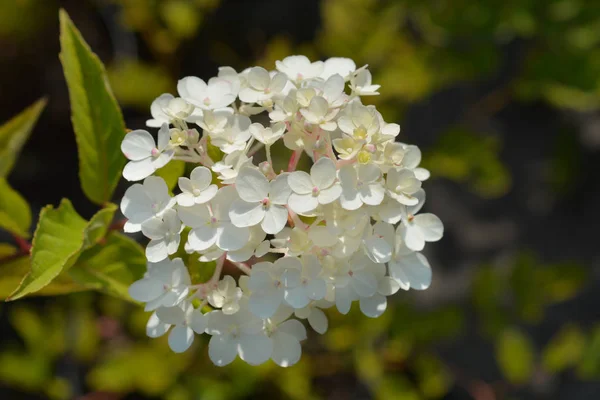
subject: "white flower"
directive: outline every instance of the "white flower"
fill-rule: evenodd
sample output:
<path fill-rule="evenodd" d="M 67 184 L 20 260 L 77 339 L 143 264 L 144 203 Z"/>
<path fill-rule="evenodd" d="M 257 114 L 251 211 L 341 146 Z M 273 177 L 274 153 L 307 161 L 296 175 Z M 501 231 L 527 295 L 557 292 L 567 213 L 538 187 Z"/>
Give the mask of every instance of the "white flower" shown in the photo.
<path fill-rule="evenodd" d="M 326 308 L 331 307 L 333 303 L 330 303 L 325 300 L 318 301 L 314 301 L 310 303 L 305 307 L 300 309 L 296 309 L 294 313 L 297 318 L 306 319 L 313 330 L 320 334 L 324 334 L 328 329 L 328 322 L 327 317 L 323 311 L 319 308 Z"/>
<path fill-rule="evenodd" d="M 202 118 L 197 120 L 197 124 L 204 130 L 209 133 L 213 135 L 217 135 L 222 134 L 230 123 L 233 117 L 233 109 L 229 108 L 223 108 L 225 109 L 213 110 L 204 110 Z"/>
<path fill-rule="evenodd" d="M 363 240 L 363 244 L 365 249 L 365 254 L 375 263 L 384 263 L 389 261 L 392 255 L 394 242 L 394 230 L 392 225 L 380 221 L 368 229 Z"/>
<path fill-rule="evenodd" d="M 311 99 L 308 108 L 299 109 L 302 115 L 309 123 L 317 125 L 322 129 L 326 131 L 334 131 L 338 125 L 333 120 L 336 116 L 339 110 L 337 109 L 330 109 L 328 101 L 324 98 L 320 96 L 315 96 Z"/>
<path fill-rule="evenodd" d="M 379 167 L 373 164 L 362 164 L 355 167 L 351 165 L 340 168 L 339 175 L 342 191 L 340 198 L 340 203 L 342 207 L 348 210 L 354 210 L 359 208 L 364 204 L 375 206 L 381 204 L 385 195 L 385 190 L 381 182 L 381 171 Z"/>
<path fill-rule="evenodd" d="M 207 331 L 212 337 L 209 343 L 209 356 L 215 365 L 220 366 L 224 366 L 229 364 L 239 355 L 242 360 L 252 365 L 259 365 L 265 362 L 270 358 L 273 351 L 273 344 L 271 339 L 263 332 L 261 320 L 253 315 L 247 310 L 247 306 L 242 305 L 241 309 L 237 312 L 233 314 L 227 315 L 220 311 L 213 311 L 207 314 L 208 318 L 208 324 Z"/>
<path fill-rule="evenodd" d="M 255 315 L 261 318 L 268 318 L 272 316 L 283 302 L 286 288 L 291 287 L 295 287 L 299 284 L 302 265 L 298 259 L 294 257 L 283 257 L 273 263 L 267 262 L 261 262 L 253 265 L 252 273 L 248 282 L 248 288 L 251 292 L 249 299 L 249 309 Z"/>
<path fill-rule="evenodd" d="M 190 178 L 182 177 L 178 177 L 178 183 L 182 193 L 176 196 L 177 203 L 181 206 L 189 207 L 195 204 L 203 204 L 211 200 L 216 194 L 218 189 L 217 185 L 211 184 L 212 180 L 212 173 L 208 168 L 200 166 L 191 171 Z"/>
<path fill-rule="evenodd" d="M 261 67 L 255 67 L 249 70 L 247 77 L 247 87 L 241 90 L 239 94 L 240 100 L 247 103 L 257 103 L 264 102 L 281 93 L 287 84 L 288 80 L 285 74 L 281 73 L 274 73 L 272 76 L 268 71 Z"/>
<path fill-rule="evenodd" d="M 208 84 L 201 79 L 196 77 L 186 77 L 178 81 L 177 89 L 180 97 L 199 108 L 211 110 L 223 108 L 234 102 L 237 96 L 236 86 L 229 79 L 216 77 L 209 80 Z"/>
<path fill-rule="evenodd" d="M 252 256 L 261 257 L 268 252 L 269 245 L 269 241 L 264 241 L 266 234 L 261 227 L 257 225 L 249 228 L 250 234 L 248 241 L 241 249 L 227 252 L 227 259 L 236 262 L 244 262 L 251 258 Z"/>
<path fill-rule="evenodd" d="M 156 217 L 150 219 L 142 224 L 142 233 L 151 240 L 146 249 L 146 257 L 151 262 L 157 262 L 162 260 L 175 253 L 178 249 L 180 241 L 180 234 L 183 229 L 183 227 L 176 211 L 172 209 L 168 209 L 163 214 L 162 218 Z"/>
<path fill-rule="evenodd" d="M 290 174 L 288 178 L 288 183 L 292 191 L 288 201 L 290 207 L 295 213 L 304 214 L 314 210 L 320 204 L 328 204 L 336 200 L 340 197 L 342 190 L 340 185 L 336 177 L 336 166 L 329 158 L 320 158 L 311 168 L 310 175 L 303 171 L 296 171 Z"/>
<path fill-rule="evenodd" d="M 350 80 L 350 87 L 354 94 L 361 96 L 380 95 L 377 91 L 380 87 L 380 85 L 372 85 L 372 77 L 370 71 L 367 69 L 361 69 L 355 74 L 354 74 Z"/>
<path fill-rule="evenodd" d="M 318 61 L 311 63 L 307 57 L 301 55 L 289 56 L 280 61 L 276 61 L 276 69 L 287 75 L 289 79 L 298 83 L 304 80 L 311 79 L 319 76 L 322 72 L 324 68 L 324 64 L 322 61 Z"/>
<path fill-rule="evenodd" d="M 407 169 L 399 169 L 393 168 L 388 171 L 386 179 L 386 186 L 388 195 L 402 204 L 407 205 L 414 205 L 418 203 L 418 199 L 413 196 L 421 187 L 421 182 L 417 179 L 412 171 Z"/>
<path fill-rule="evenodd" d="M 296 309 L 303 308 L 307 306 L 311 300 L 319 300 L 324 298 L 326 293 L 326 282 L 318 276 L 321 271 L 321 266 L 316 256 L 312 255 L 303 255 L 301 259 L 302 267 L 300 275 L 300 281 L 297 286 L 286 291 L 285 295 L 285 299 L 287 303 Z"/>
<path fill-rule="evenodd" d="M 143 184 L 135 184 L 128 188 L 124 195 L 120 205 L 121 211 L 128 220 L 125 224 L 124 229 L 125 232 L 139 232 L 143 223 L 154 217 L 160 217 L 168 209 L 172 208 L 175 204 L 176 200 L 169 195 L 168 188 L 164 180 L 159 177 L 152 176 L 145 179 Z"/>
<path fill-rule="evenodd" d="M 204 333 L 207 327 L 207 317 L 198 309 L 194 309 L 191 303 L 183 303 L 179 306 L 171 307 L 161 307 L 156 310 L 156 316 L 162 323 L 170 326 L 174 326 L 169 333 L 168 342 L 169 346 L 174 352 L 179 353 L 185 352 L 192 344 L 194 340 L 195 333 L 200 334 Z"/>
<path fill-rule="evenodd" d="M 279 122 L 274 124 L 270 127 L 265 128 L 264 126 L 259 123 L 254 123 L 250 126 L 249 130 L 253 137 L 260 142 L 268 146 L 273 144 L 282 137 L 285 132 L 286 128 L 285 123 Z"/>
<path fill-rule="evenodd" d="M 225 127 L 223 132 L 217 135 L 211 135 L 211 142 L 212 144 L 219 147 L 224 153 L 229 154 L 239 150 L 243 150 L 246 146 L 248 139 L 250 139 L 251 135 L 249 128 L 251 124 L 251 120 L 246 116 L 240 115 L 236 115 L 230 119 L 230 123 Z"/>
<path fill-rule="evenodd" d="M 272 342 L 272 352 L 271 359 L 278 365 L 282 367 L 288 367 L 297 363 L 300 359 L 302 350 L 300 342 L 307 338 L 305 327 L 297 319 L 288 319 L 292 312 L 289 308 L 284 308 L 267 321 L 266 328 L 268 334 Z"/>
<path fill-rule="evenodd" d="M 213 171 L 219 174 L 219 178 L 223 184 L 231 184 L 235 183 L 239 170 L 245 166 L 252 163 L 252 158 L 247 157 L 244 151 L 235 151 L 229 154 L 228 154 L 220 161 L 215 163 L 212 168 Z"/>
<path fill-rule="evenodd" d="M 380 124 L 376 109 L 372 106 L 365 106 L 356 101 L 354 101 L 343 110 L 337 122 L 340 130 L 357 141 L 370 142 L 370 138 L 378 132 L 380 128 Z"/>
<path fill-rule="evenodd" d="M 269 113 L 269 117 L 273 122 L 277 122 L 290 121 L 294 119 L 299 109 L 296 94 L 296 90 L 291 90 L 284 98 L 276 101 L 274 110 Z"/>
<path fill-rule="evenodd" d="M 434 242 L 440 240 L 443 235 L 444 228 L 440 219 L 433 214 L 429 213 L 415 215 L 411 214 L 403 215 L 401 223 L 398 229 L 398 232 L 402 238 L 406 246 L 413 251 L 422 251 L 426 242 Z"/>
<path fill-rule="evenodd" d="M 170 131 L 167 124 L 163 124 L 158 134 L 158 146 L 155 142 L 151 134 L 144 130 L 136 130 L 126 134 L 121 145 L 121 150 L 126 157 L 130 160 L 125 167 L 123 171 L 123 177 L 130 181 L 135 181 L 143 179 L 147 177 L 168 163 L 174 155 L 174 150 L 169 147 Z"/>
<path fill-rule="evenodd" d="M 147 303 L 145 307 L 145 311 L 151 311 L 161 307 L 172 307 L 177 305 L 185 299 L 189 292 L 189 287 L 191 284 L 190 277 L 187 269 L 180 258 L 172 260 L 166 259 L 158 263 L 149 263 L 147 272 L 144 278 L 133 283 L 129 288 L 129 295 L 135 300 Z"/>
<path fill-rule="evenodd" d="M 263 174 L 255 168 L 246 167 L 240 170 L 237 178 L 235 187 L 240 198 L 235 200 L 232 204 L 229 212 L 229 216 L 233 224 L 238 227 L 254 226 L 260 223 L 263 230 L 268 234 L 275 234 L 281 231 L 287 222 L 288 215 L 288 211 L 285 205 L 292 190 L 288 186 L 288 176 L 285 174 L 280 175 L 270 183 Z"/>
<path fill-rule="evenodd" d="M 243 247 L 246 243 L 249 237 L 249 233 L 248 228 L 242 228 L 234 226 L 231 222 L 228 215 L 228 211 L 232 202 L 237 198 L 234 187 L 228 186 L 219 190 L 217 194 L 210 203 L 210 208 L 206 205 L 200 204 L 184 208 L 179 208 L 178 215 L 184 224 L 192 228 L 188 236 L 188 242 L 191 249 L 201 252 L 209 248 L 215 244 L 224 251 L 237 250 Z"/>
<path fill-rule="evenodd" d="M 195 112 L 197 110 L 193 105 L 188 103 L 183 98 L 176 98 L 170 94 L 163 94 L 152 102 L 150 110 L 151 110 L 152 119 L 147 120 L 146 124 L 148 127 L 159 128 L 164 124 L 171 124 L 175 120 L 185 120 L 190 122 L 202 116 L 201 111 Z"/>
<path fill-rule="evenodd" d="M 328 59 L 324 62 L 324 67 L 321 73 L 320 77 L 325 80 L 334 75 L 338 74 L 346 80 L 349 80 L 350 76 L 356 69 L 356 65 L 354 61 L 348 58 L 337 57 L 333 57 Z"/>
<path fill-rule="evenodd" d="M 432 278 L 432 273 L 430 265 L 426 257 L 422 254 L 408 249 L 401 238 L 401 233 L 397 231 L 394 254 L 388 265 L 390 277 L 397 281 L 401 288 L 405 290 L 413 289 L 420 290 L 425 290 L 430 286 Z"/>
<path fill-rule="evenodd" d="M 343 314 L 348 314 L 352 302 L 361 298 L 369 298 L 376 294 L 378 289 L 378 282 L 377 275 L 381 274 L 381 270 L 385 271 L 385 265 L 372 262 L 366 257 L 358 254 L 349 260 L 339 263 L 337 274 L 335 278 L 335 301 L 338 311 Z"/>
<path fill-rule="evenodd" d="M 330 77 L 323 83 L 319 82 L 318 86 L 321 90 L 321 97 L 327 100 L 330 108 L 337 108 L 345 104 L 347 97 L 344 92 L 345 84 L 344 80 L 339 74 L 335 74 Z"/>
<path fill-rule="evenodd" d="M 237 286 L 235 281 L 229 274 L 219 281 L 218 286 L 208 294 L 207 299 L 210 305 L 216 308 L 220 308 L 224 314 L 234 314 L 240 309 L 239 302 L 242 297 L 242 290 Z"/>

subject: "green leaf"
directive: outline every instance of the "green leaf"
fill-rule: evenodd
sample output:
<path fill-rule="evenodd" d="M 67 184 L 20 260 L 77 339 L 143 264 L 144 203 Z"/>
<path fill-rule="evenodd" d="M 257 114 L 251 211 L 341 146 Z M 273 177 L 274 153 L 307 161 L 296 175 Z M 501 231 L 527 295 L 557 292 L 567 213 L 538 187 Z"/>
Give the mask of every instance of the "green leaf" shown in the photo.
<path fill-rule="evenodd" d="M 533 346 L 528 338 L 521 332 L 515 329 L 506 329 L 499 337 L 496 343 L 496 356 L 499 367 L 507 380 L 514 384 L 524 384 L 531 378 L 534 368 L 534 353 Z"/>
<path fill-rule="evenodd" d="M 176 186 L 178 182 L 178 178 L 184 176 L 186 166 L 186 162 L 179 160 L 171 160 L 169 163 L 155 172 L 155 175 L 162 177 L 165 181 L 169 190 L 171 190 Z"/>
<path fill-rule="evenodd" d="M 51 205 L 47 206 L 41 211 L 37 228 L 32 242 L 31 259 L 31 268 L 29 272 L 23 279 L 17 290 L 10 296 L 10 300 L 14 300 L 39 290 L 56 278 L 63 269 L 73 264 L 79 254 L 83 244 L 84 233 L 87 223 L 74 209 L 69 200 L 63 199 L 59 207 L 55 210 Z"/>
<path fill-rule="evenodd" d="M 20 284 L 24 277 L 30 270 L 30 257 L 23 256 L 0 265 L 0 299 L 7 299 L 15 290 Z M 60 275 L 38 291 L 29 295 L 32 296 L 53 296 L 88 290 L 86 287 L 80 285 L 67 276 Z"/>
<path fill-rule="evenodd" d="M 11 170 L 20 153 L 22 148 L 29 137 L 47 102 L 46 98 L 42 98 L 32 105 L 17 115 L 0 127 L 0 177 L 6 177 Z"/>
<path fill-rule="evenodd" d="M 68 199 L 63 199 L 57 210 L 48 205 L 41 211 L 37 228 L 33 238 L 29 271 L 22 280 L 19 286 L 10 296 L 8 300 L 14 300 L 29 294 L 37 292 L 51 283 L 54 285 L 41 294 L 62 293 L 84 290 L 80 285 L 74 284 L 72 280 L 59 274 L 75 264 L 82 251 L 91 247 L 102 239 L 107 230 L 116 209 L 115 205 L 111 204 L 94 215 L 89 222 L 84 219 L 76 212 Z"/>
<path fill-rule="evenodd" d="M 567 325 L 562 328 L 551 340 L 544 350 L 542 356 L 542 364 L 545 370 L 550 372 L 557 373 L 569 367 L 576 365 L 580 360 L 584 352 L 586 344 L 586 338 L 580 327 L 573 325 Z"/>
<path fill-rule="evenodd" d="M 96 213 L 90 220 L 84 232 L 84 249 L 89 248 L 96 244 L 105 237 L 117 209 L 116 205 L 112 203 L 108 203 L 105 207 Z"/>
<path fill-rule="evenodd" d="M 68 273 L 75 281 L 86 288 L 96 290 L 124 299 L 132 301 L 128 293 L 128 287 L 135 281 L 142 278 L 145 271 L 147 262 L 143 248 L 136 241 L 116 232 L 111 232 L 106 238 L 106 242 L 85 251 Z"/>
<path fill-rule="evenodd" d="M 0 178 L 0 227 L 12 233 L 22 237 L 30 237 L 29 230 L 31 223 L 31 213 L 29 205 L 25 199 L 17 192 L 11 188 L 7 181 L 3 178 Z"/>
<path fill-rule="evenodd" d="M 120 145 L 125 133 L 125 127 L 119 106 L 109 86 L 104 67 L 99 59 L 91 50 L 65 11 L 60 10 L 60 36 L 61 50 L 60 57 L 69 91 L 72 113 L 72 121 L 77 141 L 79 156 L 79 174 L 83 191 L 90 200 L 98 204 L 102 204 L 109 201 L 120 178 L 125 159 L 120 150 Z"/>

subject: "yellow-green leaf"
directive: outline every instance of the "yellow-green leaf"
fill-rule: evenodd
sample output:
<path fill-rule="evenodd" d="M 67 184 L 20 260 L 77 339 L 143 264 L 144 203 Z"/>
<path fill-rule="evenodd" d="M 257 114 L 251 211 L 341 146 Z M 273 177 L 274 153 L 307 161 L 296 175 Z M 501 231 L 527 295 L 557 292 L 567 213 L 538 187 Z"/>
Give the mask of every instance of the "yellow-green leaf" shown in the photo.
<path fill-rule="evenodd" d="M 6 177 L 11 170 L 22 149 L 45 106 L 47 102 L 44 97 L 17 115 L 0 127 L 0 177 Z"/>
<path fill-rule="evenodd" d="M 17 290 L 10 295 L 10 300 L 14 300 L 39 290 L 51 282 L 64 268 L 73 264 L 83 244 L 83 233 L 86 227 L 87 223 L 74 209 L 69 200 L 63 199 L 59 207 L 55 209 L 51 205 L 46 207 L 41 211 L 37 228 L 32 242 L 31 259 L 31 269 L 23 279 Z"/>
<path fill-rule="evenodd" d="M 116 232 L 111 232 L 106 238 L 106 242 L 83 252 L 75 265 L 69 270 L 69 274 L 75 281 L 89 289 L 96 290 L 121 298 L 132 301 L 128 293 L 128 287 L 135 281 L 143 277 L 147 262 L 143 248 L 136 242 L 129 238 Z"/>
<path fill-rule="evenodd" d="M 31 225 L 31 213 L 29 205 L 25 199 L 17 192 L 11 188 L 7 181 L 3 178 L 0 178 L 0 228 L 5 229 L 12 233 L 22 237 L 29 237 L 29 229 Z"/>
<path fill-rule="evenodd" d="M 551 340 L 544 350 L 542 356 L 542 364 L 545 370 L 549 372 L 557 373 L 569 367 L 575 366 L 579 362 L 583 355 L 586 345 L 586 338 L 581 328 L 575 325 L 567 325 L 562 328 Z"/>
<path fill-rule="evenodd" d="M 98 243 L 101 239 L 105 237 L 114 216 L 115 211 L 117 210 L 117 206 L 112 203 L 108 203 L 106 207 L 97 212 L 90 220 L 84 232 L 84 248 L 86 249 Z"/>
<path fill-rule="evenodd" d="M 110 200 L 113 192 L 120 178 L 125 159 L 120 150 L 120 144 L 125 134 L 125 126 L 119 106 L 109 86 L 104 67 L 100 60 L 91 50 L 65 11 L 60 10 L 60 36 L 61 50 L 60 57 L 69 91 L 72 113 L 72 122 L 77 142 L 79 157 L 79 175 L 83 191 L 90 200 L 98 204 L 102 204 Z"/>
<path fill-rule="evenodd" d="M 38 294 L 61 294 L 84 289 L 67 277 L 60 274 L 75 264 L 82 251 L 91 247 L 102 239 L 106 232 L 116 209 L 116 205 L 110 205 L 93 216 L 89 222 L 84 219 L 76 212 L 68 199 L 63 199 L 58 208 L 47 206 L 41 211 L 37 228 L 33 237 L 29 270 L 16 290 L 10 295 L 9 300 L 14 300 L 29 294 L 35 293 L 46 287 L 52 282 L 53 285 L 44 292 Z"/>
<path fill-rule="evenodd" d="M 496 356 L 499 367 L 507 380 L 514 384 L 523 384 L 529 381 L 533 373 L 534 367 L 534 353 L 533 346 L 528 338 L 521 332 L 515 329 L 506 329 L 499 337 L 496 344 Z"/>

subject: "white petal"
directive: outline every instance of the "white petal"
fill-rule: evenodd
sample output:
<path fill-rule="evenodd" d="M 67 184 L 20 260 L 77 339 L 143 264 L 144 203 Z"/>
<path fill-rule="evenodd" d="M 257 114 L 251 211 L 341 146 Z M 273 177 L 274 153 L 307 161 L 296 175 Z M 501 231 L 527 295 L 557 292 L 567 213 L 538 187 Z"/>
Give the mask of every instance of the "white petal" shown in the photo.
<path fill-rule="evenodd" d="M 319 204 L 327 204 L 331 203 L 339 198 L 342 192 L 342 188 L 339 184 L 335 184 L 327 189 L 323 189 L 319 192 L 318 199 Z"/>
<path fill-rule="evenodd" d="M 186 351 L 190 347 L 193 342 L 194 338 L 194 334 L 193 330 L 186 326 L 182 325 L 178 325 L 173 328 L 170 333 L 168 339 L 168 343 L 170 348 L 176 353 L 181 353 Z"/>
<path fill-rule="evenodd" d="M 297 338 L 289 334 L 281 332 L 278 332 L 273 335 L 273 344 L 272 355 L 271 357 L 275 363 L 282 367 L 288 367 L 297 363 L 301 356 L 301 346 Z"/>
<path fill-rule="evenodd" d="M 288 200 L 288 204 L 293 211 L 297 213 L 302 214 L 312 211 L 318 207 L 319 201 L 318 199 L 310 194 L 301 195 L 301 194 L 292 193 Z"/>
<path fill-rule="evenodd" d="M 336 178 L 336 167 L 332 160 L 328 158 L 320 158 L 311 168 L 310 176 L 313 183 L 320 189 L 324 189 L 328 188 L 332 185 Z"/>
<path fill-rule="evenodd" d="M 383 314 L 387 307 L 387 301 L 386 297 L 379 294 L 376 294 L 371 297 L 367 298 L 361 298 L 359 304 L 360 304 L 360 308 L 364 315 L 371 318 L 376 318 Z"/>
<path fill-rule="evenodd" d="M 188 242 L 191 247 L 196 251 L 202 251 L 207 249 L 212 246 L 216 242 L 217 238 L 217 229 L 209 226 L 198 226 L 200 227 L 191 230 L 188 236 Z"/>
<path fill-rule="evenodd" d="M 156 338 L 161 336 L 165 334 L 169 329 L 171 325 L 163 322 L 157 317 L 156 312 L 154 312 L 150 317 L 146 326 L 146 335 L 152 338 Z"/>
<path fill-rule="evenodd" d="M 262 221 L 266 213 L 262 204 L 255 202 L 250 203 L 240 199 L 236 199 L 232 204 L 229 213 L 229 217 L 234 226 L 241 227 L 247 227 L 256 225 Z M 287 218 L 287 211 L 286 216 Z"/>
<path fill-rule="evenodd" d="M 360 297 L 369 297 L 373 296 L 376 292 L 378 286 L 377 281 L 372 273 L 364 271 L 355 271 L 350 282 L 351 286 Z"/>
<path fill-rule="evenodd" d="M 209 344 L 209 356 L 211 360 L 215 365 L 220 366 L 224 366 L 229 364 L 236 358 L 237 354 L 237 343 L 232 340 L 231 341 L 229 336 L 221 335 L 216 335 L 211 338 Z"/>
<path fill-rule="evenodd" d="M 390 262 L 389 265 L 390 276 L 397 280 L 403 289 L 407 290 L 411 288 L 418 290 L 425 290 L 430 286 L 432 278 L 432 272 L 428 260 L 420 253 L 413 253 L 400 256 Z"/>
<path fill-rule="evenodd" d="M 148 244 L 145 250 L 146 258 L 151 262 L 158 262 L 167 258 L 168 256 L 168 252 L 167 245 L 164 239 L 160 239 L 156 240 L 151 240 Z"/>
<path fill-rule="evenodd" d="M 289 197 L 292 191 L 288 183 L 288 174 L 284 174 L 277 176 L 277 178 L 270 182 L 269 197 L 272 203 L 279 205 L 286 205 Z"/>
<path fill-rule="evenodd" d="M 150 157 L 152 154 L 152 150 L 156 148 L 156 145 L 154 139 L 150 133 L 144 130 L 135 130 L 125 135 L 125 137 L 121 144 L 121 150 L 128 160 L 138 161 Z"/>
<path fill-rule="evenodd" d="M 273 351 L 273 344 L 271 339 L 264 335 L 260 334 L 258 335 L 244 335 L 239 339 L 238 351 L 240 358 L 251 365 L 259 365 L 265 362 L 270 358 Z"/>
<path fill-rule="evenodd" d="M 285 299 L 288 304 L 295 309 L 299 309 L 304 307 L 308 305 L 310 301 L 309 296 L 308 298 L 305 288 L 302 286 L 300 286 L 286 291 L 285 295 Z"/>
<path fill-rule="evenodd" d="M 344 287 L 336 287 L 335 292 L 335 300 L 336 306 L 339 312 L 344 315 L 348 313 L 351 307 L 351 304 L 353 300 L 353 296 L 351 295 L 350 290 L 348 286 Z"/>
<path fill-rule="evenodd" d="M 382 238 L 373 236 L 366 240 L 365 239 L 366 254 L 373 262 L 378 263 L 384 263 L 390 260 L 392 253 L 392 245 Z"/>
<path fill-rule="evenodd" d="M 318 278 L 310 281 L 307 286 L 306 289 L 309 297 L 314 300 L 319 300 L 324 298 L 326 294 L 327 289 L 327 285 L 323 279 Z"/>
<path fill-rule="evenodd" d="M 285 207 L 277 205 L 272 205 L 267 209 L 266 213 L 263 211 L 264 218 L 261 224 L 261 226 L 265 233 L 270 234 L 276 234 L 280 232 L 285 226 L 287 222 L 288 211 Z"/>
<path fill-rule="evenodd" d="M 310 175 L 303 171 L 296 171 L 291 173 L 288 177 L 288 183 L 292 191 L 298 194 L 308 194 L 312 193 L 312 190 L 315 185 L 313 183 Z"/>
<path fill-rule="evenodd" d="M 268 318 L 272 316 L 280 305 L 283 298 L 283 291 L 279 290 L 269 290 L 271 291 L 259 292 L 253 292 L 249 299 L 249 306 L 252 313 L 257 316 L 261 318 Z"/>
<path fill-rule="evenodd" d="M 364 185 L 359 189 L 360 197 L 365 204 L 376 206 L 382 203 L 385 195 L 385 190 L 381 184 L 375 183 L 376 184 Z"/>
<path fill-rule="evenodd" d="M 410 249 L 414 251 L 421 251 L 425 246 L 425 240 L 422 231 L 417 227 L 411 225 L 407 226 L 403 223 L 399 227 L 398 231 L 405 245 Z"/>
<path fill-rule="evenodd" d="M 324 312 L 317 308 L 313 308 L 311 312 L 308 317 L 308 321 L 311 327 L 319 334 L 323 334 L 327 331 L 328 327 L 328 321 L 326 316 Z"/>
<path fill-rule="evenodd" d="M 131 285 L 128 290 L 129 295 L 135 300 L 142 302 L 146 302 L 151 301 L 155 299 L 160 296 L 163 292 L 163 285 L 160 281 L 153 279 L 145 279 L 147 278 L 136 281 Z"/>
<path fill-rule="evenodd" d="M 163 322 L 173 325 L 182 324 L 185 319 L 185 315 L 183 310 L 179 307 L 161 307 L 156 310 L 156 314 L 159 319 Z"/>
<path fill-rule="evenodd" d="M 217 230 L 217 234 L 216 243 L 218 247 L 225 251 L 233 251 L 241 249 L 248 242 L 249 236 L 249 228 L 239 228 L 230 223 L 222 223 L 220 227 Z"/>
<path fill-rule="evenodd" d="M 195 332 L 199 334 L 204 333 L 207 327 L 208 322 L 208 318 L 203 314 L 202 314 L 200 310 L 194 310 L 191 315 L 190 320 L 188 324 L 191 329 Z"/>
<path fill-rule="evenodd" d="M 250 167 L 243 167 L 240 171 L 236 180 L 235 186 L 240 197 L 242 199 L 248 202 L 259 202 L 268 197 L 270 187 L 269 182 L 265 176 L 257 169 Z"/>
<path fill-rule="evenodd" d="M 303 324 L 299 321 L 295 319 L 290 319 L 278 325 L 277 332 L 283 332 L 292 336 L 296 338 L 297 341 L 302 341 L 307 339 L 306 329 Z"/>
<path fill-rule="evenodd" d="M 440 240 L 442 238 L 444 229 L 443 225 L 441 221 L 438 217 L 433 214 L 429 213 L 419 214 L 414 217 L 414 224 L 417 225 L 422 233 L 424 239 L 428 242 L 432 242 Z"/>
<path fill-rule="evenodd" d="M 212 180 L 212 175 L 211 171 L 207 168 L 202 166 L 200 166 L 193 169 L 190 175 L 190 179 L 199 189 L 204 190 L 211 184 Z"/>
<path fill-rule="evenodd" d="M 151 175 L 156 169 L 152 162 L 151 158 L 147 158 L 137 161 L 131 161 L 126 164 L 123 170 L 123 176 L 126 180 L 131 181 L 136 181 L 141 180 Z"/>

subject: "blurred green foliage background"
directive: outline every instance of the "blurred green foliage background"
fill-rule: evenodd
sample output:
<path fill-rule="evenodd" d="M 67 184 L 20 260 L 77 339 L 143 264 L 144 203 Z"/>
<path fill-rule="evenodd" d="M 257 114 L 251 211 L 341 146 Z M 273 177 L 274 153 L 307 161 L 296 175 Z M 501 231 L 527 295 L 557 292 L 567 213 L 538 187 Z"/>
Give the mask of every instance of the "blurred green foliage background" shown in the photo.
<path fill-rule="evenodd" d="M 5 0 L 0 2 L 0 118 L 3 122 L 42 95 L 49 95 L 49 104 L 8 181 L 38 209 L 68 196 L 86 218 L 93 210 L 77 185 L 75 145 L 70 124 L 67 93 L 58 58 L 58 7 L 64 7 L 107 67 L 110 81 L 130 128 L 143 127 L 152 100 L 163 92 L 174 92 L 177 79 L 190 74 L 209 79 L 222 64 L 240 69 L 257 64 L 272 69 L 276 60 L 298 52 L 314 59 L 341 55 L 371 67 L 375 83 L 382 84 L 381 95 L 370 99 L 388 120 L 402 124 L 401 140 L 420 145 L 433 178 L 427 182 L 428 208 L 446 223 L 447 234 L 442 242 L 428 248 L 434 271 L 433 286 L 426 292 L 397 293 L 387 313 L 374 321 L 353 310 L 348 317 L 330 311 L 330 332 L 308 338 L 300 364 L 285 370 L 270 364 L 254 368 L 239 362 L 219 369 L 208 361 L 206 342 L 198 339 L 191 350 L 181 356 L 171 353 L 164 338 L 150 340 L 145 337 L 146 314 L 136 306 L 99 294 L 85 293 L 49 298 L 33 298 L 0 306 L 0 399 L 147 399 L 187 400 L 254 399 L 516 399 L 556 399 L 591 400 L 600 398 L 600 310 L 597 293 L 600 288 L 598 237 L 600 190 L 600 7 L 595 1 L 577 0 L 263 0 Z M 0 257 L 9 257 L 15 250 L 9 235 L 0 234 Z M 17 282 L 1 281 L 6 270 L 23 266 L 4 264 L 0 266 L 0 285 L 15 287 Z"/>

